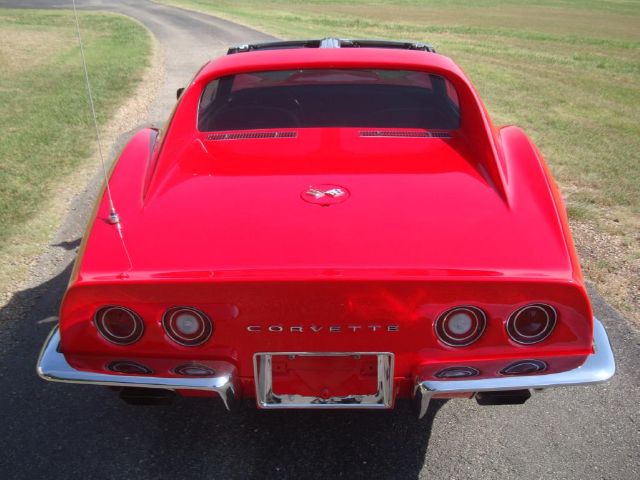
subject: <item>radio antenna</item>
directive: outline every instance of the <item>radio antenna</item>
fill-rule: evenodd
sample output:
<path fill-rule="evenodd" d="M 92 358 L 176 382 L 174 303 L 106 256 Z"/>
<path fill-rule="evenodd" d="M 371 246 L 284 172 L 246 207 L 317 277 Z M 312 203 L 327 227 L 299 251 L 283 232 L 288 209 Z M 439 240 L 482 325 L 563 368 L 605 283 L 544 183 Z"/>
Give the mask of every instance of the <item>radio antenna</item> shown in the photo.
<path fill-rule="evenodd" d="M 110 224 L 115 225 L 123 247 L 130 268 L 132 268 L 132 261 L 123 236 L 122 227 L 119 216 L 115 208 L 107 174 L 97 119 L 91 87 L 89 78 L 88 71 L 80 29 L 79 18 L 75 0 L 72 0 L 76 30 L 82 61 L 85 83 L 89 101 L 100 159 L 104 177 L 105 187 L 109 204 L 109 215 L 108 220 Z"/>
<path fill-rule="evenodd" d="M 90 105 L 97 144 L 104 178 L 109 205 L 109 222 L 119 226 L 120 219 L 115 208 L 111 192 L 103 153 L 102 144 L 99 131 L 92 92 L 88 72 L 82 39 L 81 37 L 79 19 L 75 0 L 72 0 L 75 20 L 76 30 L 82 61 L 86 88 Z"/>

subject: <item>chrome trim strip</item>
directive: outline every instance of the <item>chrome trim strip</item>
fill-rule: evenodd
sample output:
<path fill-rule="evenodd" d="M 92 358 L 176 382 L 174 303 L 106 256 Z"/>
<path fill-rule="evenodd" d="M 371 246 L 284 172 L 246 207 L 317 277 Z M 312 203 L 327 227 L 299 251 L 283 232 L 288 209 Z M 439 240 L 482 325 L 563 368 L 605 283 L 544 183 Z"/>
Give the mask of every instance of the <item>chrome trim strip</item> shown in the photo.
<path fill-rule="evenodd" d="M 253 355 L 253 359 L 256 390 L 256 401 L 259 408 L 266 409 L 388 409 L 393 406 L 393 384 L 394 354 L 386 352 L 260 352 Z M 367 394 L 340 396 L 325 398 L 318 396 L 309 396 L 289 394 L 278 394 L 273 391 L 272 378 L 272 356 L 356 356 L 368 355 L 377 357 L 377 392 L 373 394 Z"/>
<path fill-rule="evenodd" d="M 615 373 L 615 360 L 607 334 L 601 322 L 594 318 L 594 353 L 590 355 L 582 366 L 566 372 L 556 373 L 469 380 L 423 380 L 417 379 L 414 389 L 414 400 L 418 405 L 419 417 L 422 418 L 426 414 L 431 397 L 437 393 L 452 393 L 513 390 L 532 389 L 541 389 L 553 387 L 600 383 L 609 380 Z"/>
<path fill-rule="evenodd" d="M 164 389 L 170 390 L 183 389 L 203 390 L 217 392 L 228 410 L 230 410 L 238 392 L 236 384 L 236 370 L 235 366 L 227 362 L 220 361 L 212 366 L 217 375 L 206 377 L 162 377 L 150 375 L 141 376 L 135 375 L 99 373 L 77 370 L 68 363 L 63 354 L 59 351 L 60 337 L 59 327 L 55 326 L 47 338 L 39 356 L 36 369 L 39 376 L 44 380 L 56 382 L 113 386 Z"/>

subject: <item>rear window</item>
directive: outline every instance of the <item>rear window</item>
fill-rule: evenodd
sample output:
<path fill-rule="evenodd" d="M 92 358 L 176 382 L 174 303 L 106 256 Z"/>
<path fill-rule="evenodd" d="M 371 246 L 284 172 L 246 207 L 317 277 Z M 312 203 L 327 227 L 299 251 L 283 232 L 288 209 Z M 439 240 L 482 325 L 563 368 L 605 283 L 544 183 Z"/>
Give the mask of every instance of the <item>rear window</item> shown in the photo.
<path fill-rule="evenodd" d="M 368 127 L 452 130 L 458 128 L 460 123 L 459 105 L 456 91 L 449 81 L 438 75 L 423 72 L 390 70 L 315 69 L 254 72 L 223 77 L 211 82 L 205 87 L 199 104 L 198 127 L 199 131 L 218 131 L 287 128 L 330 127 Z"/>

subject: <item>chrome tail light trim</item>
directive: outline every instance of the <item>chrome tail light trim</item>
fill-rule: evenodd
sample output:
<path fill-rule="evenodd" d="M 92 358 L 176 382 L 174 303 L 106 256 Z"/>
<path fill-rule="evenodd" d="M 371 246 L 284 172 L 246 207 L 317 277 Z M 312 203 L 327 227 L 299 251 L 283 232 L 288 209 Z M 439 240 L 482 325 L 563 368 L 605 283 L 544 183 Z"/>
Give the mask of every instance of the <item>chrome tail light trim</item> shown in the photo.
<path fill-rule="evenodd" d="M 534 389 L 543 389 L 553 387 L 592 384 L 607 381 L 615 374 L 615 360 L 607 334 L 601 322 L 594 318 L 593 354 L 589 355 L 583 365 L 570 371 L 558 373 L 515 376 L 468 380 L 461 379 L 455 380 L 427 380 L 417 379 L 414 388 L 414 401 L 417 406 L 419 418 L 421 418 L 426 414 L 432 395 L 440 393 L 447 394 L 451 393 L 499 391 Z"/>
<path fill-rule="evenodd" d="M 253 359 L 257 406 L 262 409 L 390 409 L 393 405 L 393 386 L 394 354 L 385 352 L 261 352 L 254 354 Z M 359 356 L 369 355 L 377 357 L 377 391 L 373 394 L 362 394 L 328 397 L 285 394 L 278 394 L 273 391 L 272 372 L 272 360 L 274 356 Z"/>
<path fill-rule="evenodd" d="M 59 352 L 60 340 L 60 333 L 57 325 L 52 330 L 44 344 L 37 362 L 37 373 L 44 380 L 56 382 L 101 385 L 108 386 L 131 387 L 173 390 L 182 389 L 212 391 L 218 393 L 227 409 L 230 410 L 237 396 L 238 389 L 236 384 L 237 378 L 235 365 L 223 361 L 217 362 L 213 368 L 215 375 L 198 377 L 165 377 L 149 375 L 142 376 L 136 375 L 99 373 L 79 370 L 72 367 L 67 361 L 63 353 Z"/>

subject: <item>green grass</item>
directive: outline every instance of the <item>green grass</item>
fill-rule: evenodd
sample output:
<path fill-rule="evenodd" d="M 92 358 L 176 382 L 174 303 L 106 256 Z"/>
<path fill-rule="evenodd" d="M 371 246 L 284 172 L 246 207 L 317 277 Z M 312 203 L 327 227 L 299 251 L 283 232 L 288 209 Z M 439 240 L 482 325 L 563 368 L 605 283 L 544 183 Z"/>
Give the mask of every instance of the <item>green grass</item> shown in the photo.
<path fill-rule="evenodd" d="M 0 77 L 0 201 L 0 250 L 50 199 L 52 188 L 90 158 L 95 146 L 94 130 L 90 120 L 88 104 L 72 12 L 66 11 L 10 10 L 0 9 L 0 63 L 2 70 Z M 141 25 L 123 16 L 82 12 L 80 21 L 99 123 L 103 125 L 110 119 L 116 109 L 134 90 L 142 75 L 152 48 L 151 38 Z"/>
<path fill-rule="evenodd" d="M 452 57 L 472 78 L 496 124 L 518 124 L 530 134 L 545 156 L 561 185 L 570 186 L 569 211 L 583 218 L 593 218 L 599 215 L 598 209 L 619 207 L 636 216 L 640 211 L 640 23 L 640 1 L 545 0 L 441 0 L 437 1 L 401 0 L 340 2 L 335 0 L 246 0 L 242 2 L 223 0 L 160 0 L 166 3 L 201 10 L 240 21 L 283 38 L 336 36 L 405 39 L 431 42 L 444 54 Z"/>

